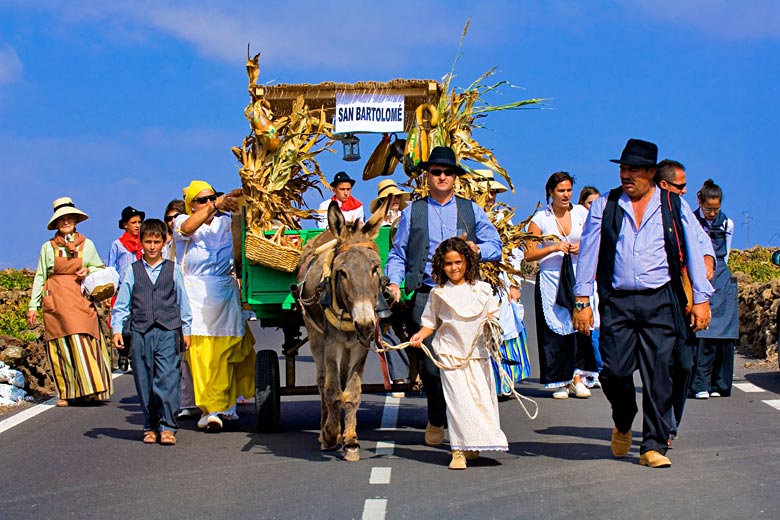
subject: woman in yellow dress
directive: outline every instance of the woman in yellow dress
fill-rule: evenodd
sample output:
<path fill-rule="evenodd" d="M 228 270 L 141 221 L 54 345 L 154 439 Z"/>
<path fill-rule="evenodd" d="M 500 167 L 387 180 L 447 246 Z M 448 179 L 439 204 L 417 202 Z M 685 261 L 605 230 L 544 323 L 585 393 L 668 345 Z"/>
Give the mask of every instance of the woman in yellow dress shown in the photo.
<path fill-rule="evenodd" d="M 254 395 L 254 370 L 255 362 L 254 339 L 246 327 L 242 312 L 237 281 L 234 274 L 233 245 L 230 212 L 239 208 L 235 197 L 240 196 L 240 190 L 226 194 L 218 194 L 207 182 L 194 180 L 183 190 L 186 213 L 174 219 L 174 236 L 177 261 L 181 268 L 193 316 L 191 340 L 186 356 L 192 377 L 195 403 L 203 414 L 197 427 L 213 432 L 221 431 L 224 420 L 237 419 L 236 406 L 237 400 Z"/>

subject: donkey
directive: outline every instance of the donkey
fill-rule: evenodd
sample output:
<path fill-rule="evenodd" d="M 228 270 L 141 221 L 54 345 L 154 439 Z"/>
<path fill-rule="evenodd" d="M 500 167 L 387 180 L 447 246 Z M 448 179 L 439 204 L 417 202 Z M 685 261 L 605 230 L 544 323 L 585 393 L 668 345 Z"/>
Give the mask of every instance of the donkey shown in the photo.
<path fill-rule="evenodd" d="M 321 431 L 319 439 L 323 451 L 337 449 L 340 443 L 343 447 L 345 461 L 358 461 L 360 457 L 356 431 L 356 416 L 361 400 L 362 378 L 369 347 L 377 325 L 376 304 L 384 277 L 375 241 L 389 206 L 389 199 L 362 227 L 357 223 L 347 224 L 336 202 L 331 203 L 327 212 L 329 229 L 304 247 L 298 269 L 299 296 L 310 345 L 315 362 L 317 384 L 321 398 Z M 344 428 L 342 434 L 341 419 L 342 408 L 344 412 Z"/>

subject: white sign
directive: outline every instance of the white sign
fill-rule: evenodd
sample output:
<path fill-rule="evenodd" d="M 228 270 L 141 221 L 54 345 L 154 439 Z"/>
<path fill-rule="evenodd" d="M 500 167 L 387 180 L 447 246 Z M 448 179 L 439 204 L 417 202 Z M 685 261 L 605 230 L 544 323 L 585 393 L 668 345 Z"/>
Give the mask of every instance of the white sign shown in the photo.
<path fill-rule="evenodd" d="M 404 95 L 372 94 L 353 94 L 343 93 L 336 95 L 335 133 L 339 134 L 361 132 L 404 132 Z"/>

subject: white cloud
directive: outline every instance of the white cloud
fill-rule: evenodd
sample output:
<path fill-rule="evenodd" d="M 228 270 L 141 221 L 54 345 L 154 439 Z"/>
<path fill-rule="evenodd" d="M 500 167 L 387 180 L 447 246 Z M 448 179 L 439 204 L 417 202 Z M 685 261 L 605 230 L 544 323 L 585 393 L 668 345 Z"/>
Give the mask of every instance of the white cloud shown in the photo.
<path fill-rule="evenodd" d="M 14 82 L 21 79 L 23 67 L 22 63 L 15 49 L 9 45 L 0 43 L 0 85 Z"/>

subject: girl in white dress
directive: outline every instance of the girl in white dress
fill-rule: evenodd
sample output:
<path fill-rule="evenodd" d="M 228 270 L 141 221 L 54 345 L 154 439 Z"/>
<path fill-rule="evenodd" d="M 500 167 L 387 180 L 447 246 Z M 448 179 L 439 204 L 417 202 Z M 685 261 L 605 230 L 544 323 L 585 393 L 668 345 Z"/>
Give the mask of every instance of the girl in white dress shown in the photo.
<path fill-rule="evenodd" d="M 411 346 L 419 347 L 424 339 L 437 332 L 431 345 L 441 363 L 452 368 L 441 371 L 443 389 L 447 408 L 447 417 L 452 455 L 449 469 L 466 469 L 466 459 L 475 459 L 481 451 L 508 451 L 507 439 L 500 426 L 494 378 L 488 350 L 482 341 L 468 356 L 486 318 L 498 314 L 499 306 L 489 284 L 478 280 L 478 261 L 476 254 L 462 238 L 456 237 L 442 241 L 432 258 L 432 275 L 438 286 L 432 290 L 421 320 L 423 327 L 410 340 Z"/>

